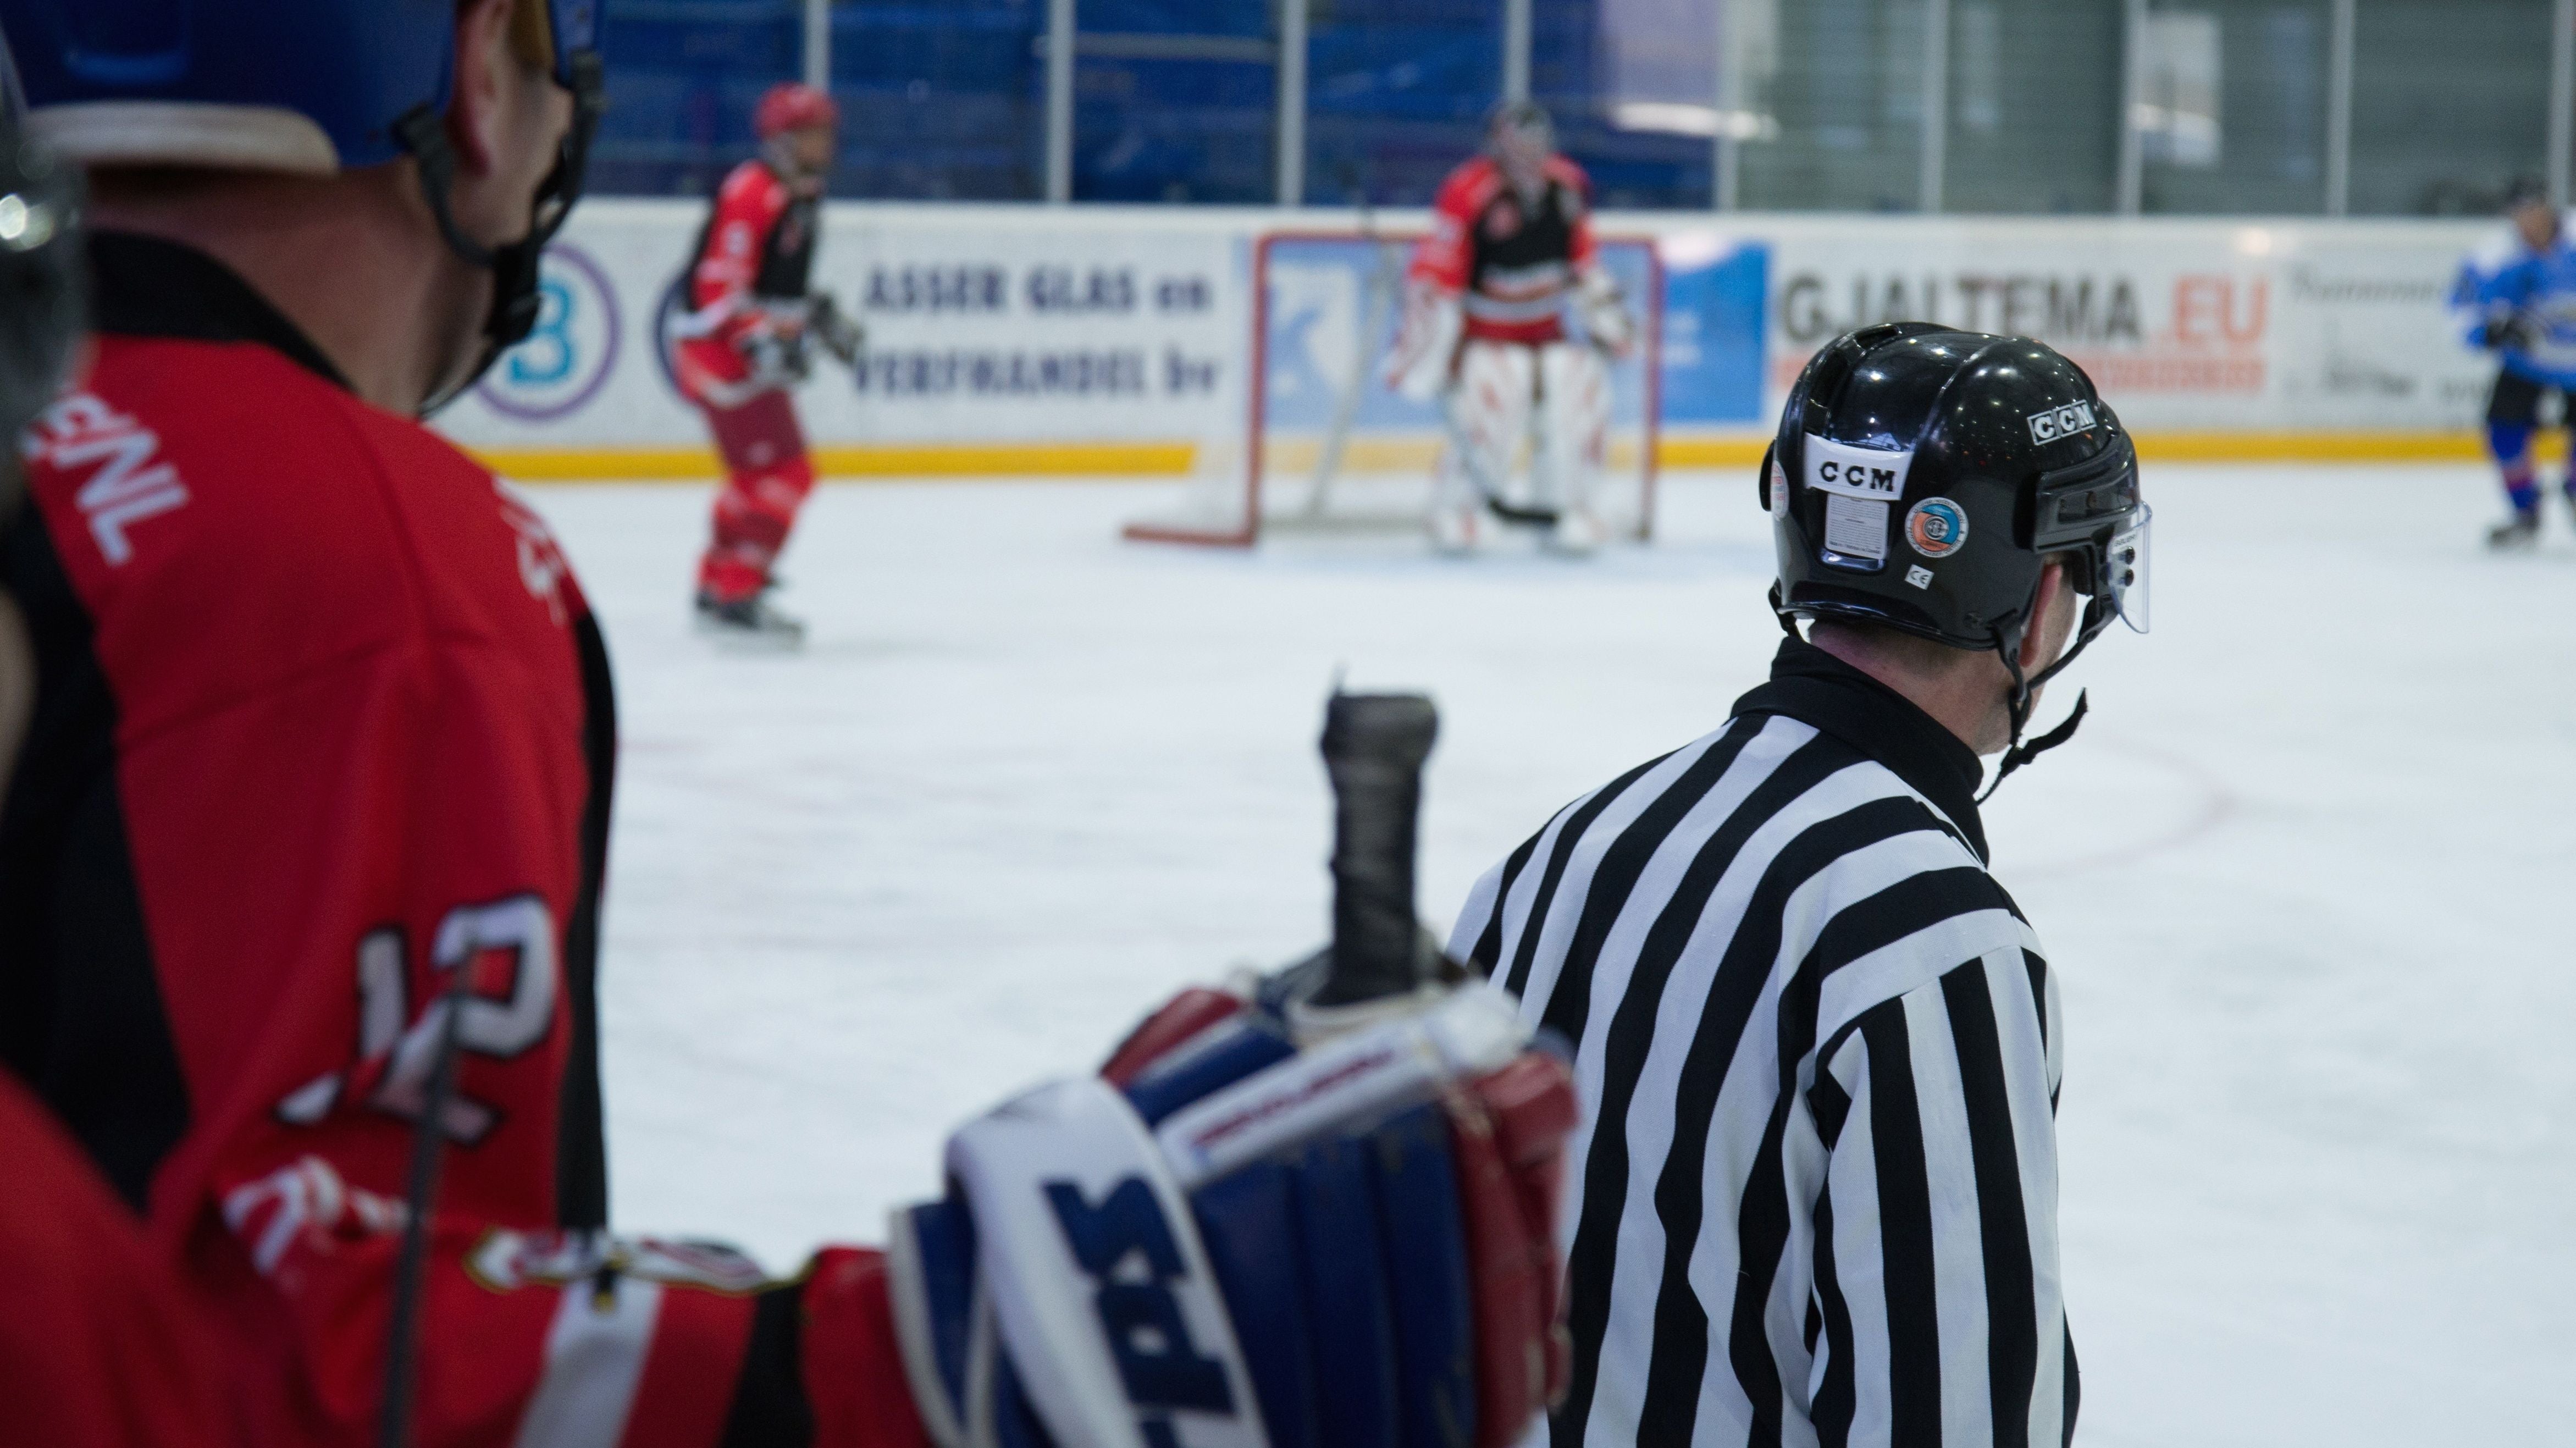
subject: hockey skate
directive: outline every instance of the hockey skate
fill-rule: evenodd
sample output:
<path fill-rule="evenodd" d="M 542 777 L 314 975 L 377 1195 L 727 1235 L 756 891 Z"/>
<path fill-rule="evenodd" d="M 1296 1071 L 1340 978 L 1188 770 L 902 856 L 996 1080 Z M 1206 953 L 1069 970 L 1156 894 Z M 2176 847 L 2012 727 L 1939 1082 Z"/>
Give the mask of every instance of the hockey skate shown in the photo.
<path fill-rule="evenodd" d="M 1571 557 L 1586 557 L 1597 551 L 1606 538 L 1606 529 L 1597 515 L 1585 507 L 1568 507 L 1560 512 L 1546 539 L 1546 546 L 1552 552 Z"/>
<path fill-rule="evenodd" d="M 702 590 L 695 598 L 696 630 L 725 648 L 746 651 L 792 651 L 801 647 L 805 634 L 805 623 L 771 605 L 767 589 L 743 599 L 726 601 Z"/>
<path fill-rule="evenodd" d="M 2518 510 L 2508 521 L 2492 526 L 2487 535 L 2487 546 L 2494 551 L 2523 551 L 2535 547 L 2539 540 L 2541 523 L 2539 509 Z"/>
<path fill-rule="evenodd" d="M 1474 503 L 1436 504 L 1428 515 L 1427 526 L 1433 550 L 1443 556 L 1463 557 L 1474 553 L 1482 540 L 1483 522 Z"/>

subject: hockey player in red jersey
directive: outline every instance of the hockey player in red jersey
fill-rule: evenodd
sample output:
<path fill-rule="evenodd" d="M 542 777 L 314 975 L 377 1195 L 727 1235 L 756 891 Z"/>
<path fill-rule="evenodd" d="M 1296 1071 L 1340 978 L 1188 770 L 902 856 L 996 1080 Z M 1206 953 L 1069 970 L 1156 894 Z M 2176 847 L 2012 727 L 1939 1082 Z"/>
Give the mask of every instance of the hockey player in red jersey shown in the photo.
<path fill-rule="evenodd" d="M 0 1332 L 0 1418 L 10 1441 L 60 1448 L 231 1448 L 245 1444 L 223 1385 L 220 1351 L 208 1309 L 148 1246 L 137 1221 L 59 1124 L 9 1072 L 0 1073 Z M 68 167 L 22 141 L 12 66 L 0 50 L 0 208 L 18 219 L 17 242 L 0 250 L 0 420 L 0 435 L 15 436 L 62 387 L 79 341 L 77 190 Z M 0 763 L 14 758 L 34 704 L 35 663 L 20 612 L 0 587 Z M 24 495 L 15 453 L 0 456 L 0 526 L 16 516 Z"/>
<path fill-rule="evenodd" d="M 577 195 L 602 87 L 591 0 L 273 0 L 191 27 L 183 0 L 127 0 L 119 28 L 88 26 L 88 0 L 0 0 L 0 28 L 46 41 L 22 55 L 35 123 L 92 169 L 97 362 L 25 435 L 30 505 L 0 539 L 0 579 L 23 608 L 38 676 L 37 705 L 0 814 L 0 1054 L 145 1222 L 150 1251 L 217 1315 L 231 1403 L 258 1444 L 915 1448 L 995 1440 L 1088 1448 L 1143 1442 L 1311 1443 L 1313 1424 L 1468 1426 L 1475 1448 L 1502 1448 L 1563 1378 L 1551 1210 L 1571 1084 L 1484 996 L 1434 988 L 1360 1017 L 1197 991 L 1157 1016 L 1110 1081 L 1067 1082 L 958 1133 L 951 1201 L 906 1215 L 901 1279 L 876 1250 L 828 1247 L 785 1283 L 724 1248 L 608 1235 L 595 984 L 616 729 L 605 646 L 565 558 L 534 511 L 416 418 L 464 389 L 534 321 L 538 255 Z M 1387 1333 L 1319 1338 L 1306 1265 L 1339 1248 L 1338 1303 Z M 1211 1150 L 1248 1140 L 1264 1154 L 1217 1171 Z"/>
<path fill-rule="evenodd" d="M 1566 552 L 1589 553 L 1604 537 L 1592 498 L 1606 443 L 1612 397 L 1603 352 L 1624 356 L 1635 327 L 1612 278 L 1599 266 L 1591 227 L 1588 179 L 1576 164 L 1556 153 L 1550 119 L 1536 104 L 1520 102 L 1499 107 L 1489 123 L 1487 152 L 1451 172 L 1435 199 L 1431 233 L 1417 245 L 1408 269 L 1405 315 L 1385 372 L 1388 385 L 1419 401 L 1438 402 L 1448 428 L 1429 521 L 1434 543 L 1444 551 L 1470 551 L 1480 540 L 1483 513 L 1546 524 L 1549 544 Z M 1506 496 L 1513 463 L 1525 440 L 1533 441 L 1530 496 Z M 1580 312 L 1582 340 L 1569 339 L 1563 320 L 1569 304 Z"/>
<path fill-rule="evenodd" d="M 815 477 L 788 388 L 804 376 L 808 346 L 817 340 L 846 363 L 855 356 L 856 334 L 827 297 L 809 291 L 823 192 L 834 152 L 839 110 L 827 92 L 789 81 L 770 88 L 754 115 L 761 153 L 735 167 L 721 184 L 685 277 L 688 309 L 675 330 L 674 371 L 684 392 L 703 411 L 723 463 L 726 479 L 714 505 L 713 536 L 698 570 L 696 605 L 702 627 L 720 636 L 792 646 L 802 639 L 803 625 L 769 603 L 773 566 Z"/>

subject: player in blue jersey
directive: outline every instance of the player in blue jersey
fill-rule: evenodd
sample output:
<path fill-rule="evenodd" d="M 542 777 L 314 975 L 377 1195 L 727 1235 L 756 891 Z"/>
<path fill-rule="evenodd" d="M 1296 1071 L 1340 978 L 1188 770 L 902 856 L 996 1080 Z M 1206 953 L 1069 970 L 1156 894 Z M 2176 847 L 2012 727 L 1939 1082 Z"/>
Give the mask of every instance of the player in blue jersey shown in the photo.
<path fill-rule="evenodd" d="M 2558 393 L 2564 418 L 2566 400 L 2576 389 L 2576 246 L 2566 222 L 2538 182 L 2519 181 L 2508 194 L 2512 237 L 2464 262 L 2454 300 L 2471 315 L 2469 342 L 2499 354 L 2500 366 L 2486 413 L 2487 445 L 2500 468 L 2512 515 L 2489 532 L 2491 548 L 2527 548 L 2539 540 L 2541 491 L 2531 447 L 2545 395 Z M 2576 473 L 2563 483 L 2572 508 L 2576 508 Z"/>

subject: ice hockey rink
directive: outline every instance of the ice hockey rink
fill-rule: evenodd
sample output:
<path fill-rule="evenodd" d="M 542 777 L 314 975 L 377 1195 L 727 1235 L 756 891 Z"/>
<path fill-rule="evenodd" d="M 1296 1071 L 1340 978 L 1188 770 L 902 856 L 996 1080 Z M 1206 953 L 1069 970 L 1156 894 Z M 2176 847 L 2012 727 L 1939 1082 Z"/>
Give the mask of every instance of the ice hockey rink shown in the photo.
<path fill-rule="evenodd" d="M 1328 795 L 1312 749 L 1327 688 L 1424 688 L 1444 711 L 1426 799 L 1422 909 L 1442 929 L 1474 877 L 1573 795 L 1719 725 L 1779 640 L 1763 600 L 1772 552 L 1748 475 L 1670 479 L 1658 543 L 1578 563 L 1511 548 L 1469 562 L 1428 558 L 1411 538 L 1273 541 L 1250 553 L 1120 543 L 1116 526 L 1155 498 L 1140 484 L 833 485 L 818 492 L 783 567 L 813 638 L 801 656 L 718 655 L 688 629 L 685 590 L 709 495 L 701 486 L 537 488 L 608 628 L 624 723 L 602 990 L 615 1218 L 625 1230 L 733 1238 L 782 1270 L 818 1240 L 878 1240 L 889 1204 L 932 1192 L 944 1129 L 1023 1083 L 1091 1066 L 1133 1017 L 1178 984 L 1298 955 L 1325 934 Z M 2149 467 L 2156 522 L 2153 636 L 2113 631 L 2051 693 L 2044 724 L 2089 686 L 2094 712 L 2077 741 L 2008 784 L 1987 815 L 1998 868 L 2049 946 L 2067 993 L 2063 1271 L 2084 1377 L 2083 1442 L 2142 1447 L 2564 1442 L 2576 1417 L 2576 892 L 2566 875 L 2576 851 L 2576 531 L 2557 510 L 2541 552 L 2498 559 L 2478 544 L 2499 503 L 2472 466 Z"/>

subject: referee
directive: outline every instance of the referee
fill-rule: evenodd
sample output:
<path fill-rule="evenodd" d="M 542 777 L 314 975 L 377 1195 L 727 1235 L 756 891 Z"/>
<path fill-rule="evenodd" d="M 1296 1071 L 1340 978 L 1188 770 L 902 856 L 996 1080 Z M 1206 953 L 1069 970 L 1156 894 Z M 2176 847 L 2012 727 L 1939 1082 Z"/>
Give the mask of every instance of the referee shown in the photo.
<path fill-rule="evenodd" d="M 1780 559 L 1773 603 L 1791 637 L 1724 727 L 1572 803 L 1479 882 L 1450 943 L 1572 1044 L 1587 1117 L 1574 1142 L 1567 1204 L 1573 1382 L 1553 1421 L 1554 1445 L 2057 1444 L 2071 1437 L 2079 1390 L 2059 1284 L 2053 1118 L 2062 1066 L 2058 990 L 2035 935 L 1991 874 L 1977 808 L 1980 756 L 2006 750 L 1998 778 L 2072 731 L 2019 743 L 2040 686 L 2117 617 L 2145 630 L 2146 519 L 2130 441 L 2080 369 L 2043 344 L 1904 323 L 1852 332 L 1817 353 L 1791 395 L 1760 481 Z"/>

